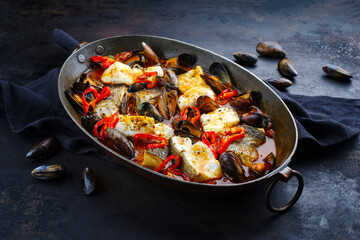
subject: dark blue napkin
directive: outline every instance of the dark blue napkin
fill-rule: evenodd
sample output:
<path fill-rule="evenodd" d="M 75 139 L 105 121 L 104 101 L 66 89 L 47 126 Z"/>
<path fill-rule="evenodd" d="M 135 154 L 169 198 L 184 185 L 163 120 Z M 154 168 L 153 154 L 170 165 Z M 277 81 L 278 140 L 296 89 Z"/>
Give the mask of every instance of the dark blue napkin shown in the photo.
<path fill-rule="evenodd" d="M 5 111 L 10 127 L 15 133 L 40 134 L 46 134 L 56 137 L 64 148 L 72 152 L 81 154 L 93 152 L 104 158 L 111 160 L 109 156 L 97 147 L 73 122 L 67 114 L 62 106 L 57 93 L 57 81 L 59 72 L 59 68 L 55 68 L 44 76 L 23 86 L 16 85 L 10 82 L 0 80 L 0 111 Z M 284 101 L 296 119 L 299 132 L 299 138 L 300 142 L 307 139 L 314 142 L 319 146 L 328 146 L 336 144 L 346 140 L 360 132 L 360 99 L 349 99 L 335 98 L 324 96 L 318 96 L 314 97 L 290 94 L 281 92 L 273 88 Z M 70 51 L 79 43 L 60 30 L 55 30 L 54 35 L 55 41 L 61 46 Z"/>

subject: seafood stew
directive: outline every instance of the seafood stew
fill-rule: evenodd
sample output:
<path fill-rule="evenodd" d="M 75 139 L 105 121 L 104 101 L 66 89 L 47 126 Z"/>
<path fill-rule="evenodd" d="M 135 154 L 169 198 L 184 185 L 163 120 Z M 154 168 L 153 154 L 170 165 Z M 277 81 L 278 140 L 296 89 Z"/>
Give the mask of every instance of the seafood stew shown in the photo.
<path fill-rule="evenodd" d="M 196 64 L 196 58 L 189 53 L 185 53 L 169 58 L 161 58 L 146 44 L 142 42 L 142 49 L 116 53 L 112 55 L 91 57 L 91 65 L 73 84 L 71 89 L 64 91 L 67 99 L 81 116 L 81 124 L 89 132 L 110 148 L 140 165 L 173 178 L 186 181 L 214 184 L 230 184 L 246 182 L 268 174 L 276 164 L 275 134 L 270 117 L 259 109 L 262 99 L 262 93 L 257 91 L 245 91 L 234 86 L 224 66 L 216 61 L 207 68 Z"/>

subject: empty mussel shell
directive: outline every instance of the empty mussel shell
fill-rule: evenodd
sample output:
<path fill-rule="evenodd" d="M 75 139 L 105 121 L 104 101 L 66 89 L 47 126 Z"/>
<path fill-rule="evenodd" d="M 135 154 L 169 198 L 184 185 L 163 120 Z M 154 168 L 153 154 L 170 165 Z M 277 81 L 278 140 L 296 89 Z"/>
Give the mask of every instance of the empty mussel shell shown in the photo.
<path fill-rule="evenodd" d="M 353 77 L 349 72 L 342 68 L 337 66 L 328 64 L 322 67 L 323 71 L 325 72 L 327 76 L 334 78 L 341 79 L 349 79 Z"/>
<path fill-rule="evenodd" d="M 82 187 L 85 194 L 85 195 L 89 195 L 94 192 L 95 188 L 95 175 L 92 169 L 88 167 L 86 167 L 83 172 L 82 179 Z"/>
<path fill-rule="evenodd" d="M 32 176 L 38 179 L 45 180 L 49 180 L 58 178 L 62 177 L 65 173 L 65 167 L 62 165 L 43 165 L 34 169 L 31 173 Z"/>
<path fill-rule="evenodd" d="M 139 114 L 145 116 L 155 118 L 153 119 L 157 122 L 161 122 L 165 120 L 164 119 L 157 109 L 151 103 L 147 102 L 143 102 L 138 106 L 138 110 Z"/>
<path fill-rule="evenodd" d="M 100 118 L 93 114 L 89 114 L 85 116 L 82 116 L 81 119 L 81 124 L 87 131 L 92 133 L 93 129 L 95 125 L 100 119 Z"/>
<path fill-rule="evenodd" d="M 146 60 L 147 60 L 151 63 L 155 65 L 159 63 L 159 60 L 157 55 L 156 54 L 146 43 L 142 42 L 142 46 L 144 50 L 144 52 L 143 52 L 146 58 Z"/>
<path fill-rule="evenodd" d="M 122 154 L 130 159 L 134 158 L 135 156 L 135 152 L 132 143 L 128 140 L 126 136 L 118 130 L 114 128 L 109 128 L 105 130 L 108 137 L 121 152 Z"/>
<path fill-rule="evenodd" d="M 292 77 L 297 76 L 297 72 L 294 66 L 294 65 L 291 60 L 287 58 L 282 58 L 278 63 L 278 69 L 281 74 L 287 77 Z"/>
<path fill-rule="evenodd" d="M 236 60 L 236 62 L 240 64 L 240 65 L 249 66 L 253 66 L 257 63 L 258 59 L 258 57 L 257 56 L 253 54 L 247 53 L 240 51 L 236 52 L 233 55 Z"/>
<path fill-rule="evenodd" d="M 49 137 L 51 138 L 48 138 L 39 143 L 31 149 L 30 150 L 26 155 L 26 158 L 30 159 L 34 159 L 43 160 L 47 159 L 54 155 L 56 153 L 57 153 L 60 148 L 59 142 L 53 137 Z"/>
<path fill-rule="evenodd" d="M 263 56 L 270 57 L 278 58 L 282 58 L 286 56 L 286 53 L 283 48 L 280 44 L 274 41 L 263 41 L 258 44 L 256 48 L 256 51 Z"/>
<path fill-rule="evenodd" d="M 252 164 L 251 163 L 249 167 L 252 172 L 259 176 L 262 176 L 272 171 L 276 163 L 276 158 L 274 154 L 272 152 L 269 154 L 263 159 L 264 163 L 260 163 L 256 165 Z"/>
<path fill-rule="evenodd" d="M 232 89 L 234 89 L 233 88 L 230 77 L 226 69 L 222 64 L 218 62 L 215 62 L 210 65 L 209 70 L 210 74 L 214 76 L 218 79 L 219 79 L 221 83 L 226 87 L 224 88 Z"/>
<path fill-rule="evenodd" d="M 223 172 L 225 176 L 233 182 L 235 183 L 239 183 L 245 180 L 244 170 L 243 170 L 238 157 L 234 152 L 229 151 L 222 153 L 219 157 L 219 162 L 221 166 Z"/>
<path fill-rule="evenodd" d="M 142 83 L 136 82 L 138 83 L 133 83 L 132 86 L 131 84 L 127 90 L 127 92 L 136 92 L 147 88 L 148 83 Z"/>
<path fill-rule="evenodd" d="M 276 88 L 280 90 L 282 90 L 292 85 L 292 83 L 289 79 L 283 78 L 271 78 L 266 80 L 264 80 Z"/>
<path fill-rule="evenodd" d="M 269 125 L 270 121 L 269 117 L 266 116 L 257 112 L 248 112 L 250 113 L 246 113 L 240 116 L 240 120 L 242 124 L 243 123 L 254 127 L 261 128 L 265 128 Z"/>

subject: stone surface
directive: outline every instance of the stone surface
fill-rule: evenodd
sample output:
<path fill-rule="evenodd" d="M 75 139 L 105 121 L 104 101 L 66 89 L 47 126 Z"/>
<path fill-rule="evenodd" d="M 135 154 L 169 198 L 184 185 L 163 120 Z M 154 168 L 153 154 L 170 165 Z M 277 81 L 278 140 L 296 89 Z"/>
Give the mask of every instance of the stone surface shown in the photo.
<path fill-rule="evenodd" d="M 312 146 L 304 144 L 298 148 L 291 166 L 303 174 L 305 181 L 304 192 L 297 204 L 289 212 L 279 215 L 268 212 L 263 203 L 266 185 L 243 194 L 228 196 L 204 196 L 173 190 L 154 183 L 119 165 L 103 161 L 92 155 L 76 155 L 63 150 L 45 163 L 63 163 L 68 169 L 67 177 L 56 181 L 46 182 L 33 179 L 30 174 L 30 170 L 43 163 L 25 159 L 26 152 L 45 136 L 18 135 L 11 132 L 3 112 L 0 117 L 0 234 L 2 239 L 118 239 L 171 238 L 178 239 L 207 238 L 230 239 L 360 239 L 360 136 L 330 148 L 316 149 Z M 289 58 L 293 61 L 299 74 L 288 91 L 297 94 L 360 98 L 360 67 L 360 3 L 356 1 L 273 1 L 267 0 L 253 1 L 139 1 L 0 1 L 0 50 L 0 79 L 24 84 L 41 76 L 54 67 L 61 66 L 68 54 L 52 41 L 52 30 L 59 27 L 81 41 L 92 41 L 100 38 L 125 34 L 144 34 L 164 36 L 185 41 L 213 51 L 231 59 L 233 52 L 240 50 L 256 54 L 255 47 L 260 40 L 277 40 L 285 49 Z M 277 70 L 277 60 L 259 57 L 258 64 L 247 68 L 262 79 L 281 76 Z M 81 173 L 86 166 L 92 167 L 99 183 L 97 191 L 93 196 L 85 196 L 81 189 Z M 326 64 L 339 65 L 352 73 L 354 77 L 350 82 L 342 82 L 325 77 L 321 67 Z M 287 184 L 282 184 L 273 195 L 275 202 L 284 202 L 291 197 L 296 187 L 296 180 L 292 180 Z"/>

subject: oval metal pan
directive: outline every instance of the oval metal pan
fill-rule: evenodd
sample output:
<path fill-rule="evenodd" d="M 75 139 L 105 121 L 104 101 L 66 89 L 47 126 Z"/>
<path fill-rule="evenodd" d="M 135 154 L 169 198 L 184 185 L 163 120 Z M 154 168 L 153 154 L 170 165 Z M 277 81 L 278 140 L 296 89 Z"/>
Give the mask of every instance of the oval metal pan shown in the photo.
<path fill-rule="evenodd" d="M 287 107 L 277 94 L 255 75 L 232 61 L 205 49 L 180 41 L 163 37 L 143 35 L 130 35 L 128 36 L 119 36 L 102 39 L 90 43 L 76 51 L 66 60 L 61 69 L 58 81 L 58 93 L 61 101 L 65 109 L 69 115 L 82 131 L 90 138 L 101 148 L 106 151 L 124 165 L 138 173 L 156 182 L 178 189 L 195 192 L 216 194 L 225 193 L 232 193 L 246 190 L 266 181 L 283 169 L 289 164 L 297 146 L 298 136 L 295 120 Z M 120 155 L 103 144 L 90 134 L 81 126 L 79 114 L 74 110 L 67 100 L 64 93 L 65 89 L 70 89 L 75 79 L 79 77 L 83 71 L 88 68 L 88 62 L 82 63 L 78 61 L 80 55 L 83 55 L 87 59 L 97 54 L 95 49 L 100 45 L 104 47 L 104 51 L 101 55 L 115 54 L 122 51 L 130 51 L 134 49 L 142 49 L 141 42 L 145 42 L 161 57 L 172 57 L 185 52 L 196 56 L 197 60 L 196 65 L 200 65 L 206 69 L 214 62 L 220 62 L 226 67 L 232 79 L 234 85 L 242 91 L 254 90 L 262 92 L 263 96 L 263 103 L 261 107 L 272 119 L 276 136 L 277 160 L 276 169 L 269 174 L 255 180 L 249 182 L 229 185 L 216 185 L 182 181 L 163 175 L 141 166 Z"/>

